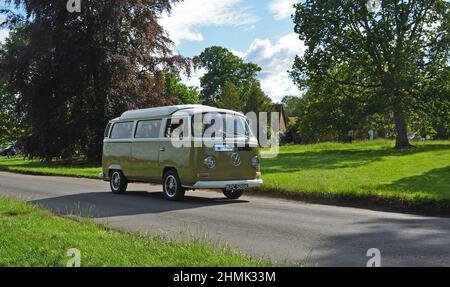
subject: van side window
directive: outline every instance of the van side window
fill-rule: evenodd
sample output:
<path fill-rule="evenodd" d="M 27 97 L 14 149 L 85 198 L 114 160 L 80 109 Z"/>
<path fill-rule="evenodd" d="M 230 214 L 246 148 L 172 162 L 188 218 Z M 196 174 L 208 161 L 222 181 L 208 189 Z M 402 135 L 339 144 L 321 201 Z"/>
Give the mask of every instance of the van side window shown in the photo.
<path fill-rule="evenodd" d="M 170 138 L 173 136 L 174 131 L 178 129 L 183 126 L 184 122 L 184 119 L 168 119 L 167 122 L 167 124 L 165 132 L 165 137 Z M 184 128 L 183 129 L 184 131 Z"/>
<path fill-rule="evenodd" d="M 104 134 L 104 138 L 108 138 L 109 136 L 110 129 L 111 127 L 111 123 L 108 123 L 108 124 L 105 130 Z"/>
<path fill-rule="evenodd" d="M 152 120 L 150 121 L 140 121 L 138 122 L 136 131 L 135 138 L 159 138 L 160 131 L 161 127 L 161 120 Z"/>
<path fill-rule="evenodd" d="M 110 138 L 113 139 L 126 139 L 131 138 L 132 134 L 133 124 L 133 122 L 125 122 L 121 123 L 117 123 L 113 126 Z"/>

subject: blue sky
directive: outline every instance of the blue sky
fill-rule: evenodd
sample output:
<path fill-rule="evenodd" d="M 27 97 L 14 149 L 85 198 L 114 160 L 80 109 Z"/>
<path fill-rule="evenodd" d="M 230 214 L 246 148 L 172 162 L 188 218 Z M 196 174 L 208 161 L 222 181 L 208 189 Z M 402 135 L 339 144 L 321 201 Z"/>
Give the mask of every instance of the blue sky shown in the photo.
<path fill-rule="evenodd" d="M 293 24 L 290 15 L 294 9 L 290 9 L 295 1 L 249 0 L 185 0 L 185 3 L 177 5 L 172 15 L 173 20 L 182 23 L 190 22 L 186 14 L 187 7 L 191 6 L 198 11 L 198 14 L 210 13 L 210 9 L 214 9 L 215 13 L 214 17 L 224 17 L 224 20 L 215 21 L 215 19 L 202 21 L 201 17 L 192 24 L 190 31 L 195 31 L 203 36 L 203 40 L 183 39 L 174 39 L 181 43 L 176 47 L 187 56 L 193 56 L 206 47 L 213 45 L 223 45 L 230 49 L 241 51 L 248 49 L 248 48 L 255 38 L 268 38 L 274 41 L 280 36 L 293 32 Z M 276 15 L 270 9 L 272 3 L 278 3 L 286 5 L 285 12 L 282 18 L 275 18 Z M 203 6 L 204 2 L 211 2 L 208 7 Z"/>
<path fill-rule="evenodd" d="M 186 0 L 175 5 L 171 15 L 164 15 L 160 21 L 166 29 L 174 43 L 174 52 L 190 57 L 200 54 L 206 48 L 213 45 L 219 45 L 227 48 L 245 60 L 253 62 L 261 66 L 263 70 L 258 76 L 261 81 L 263 90 L 277 103 L 284 95 L 301 95 L 300 91 L 293 84 L 287 72 L 291 67 L 295 55 L 303 53 L 305 49 L 304 45 L 293 32 L 293 23 L 290 15 L 294 12 L 293 5 L 300 0 Z M 190 78 L 182 77 L 188 85 L 199 86 L 199 78 L 205 71 L 199 70 Z M 0 42 L 6 37 L 8 32 L 0 29 Z"/>
<path fill-rule="evenodd" d="M 166 15 L 161 21 L 162 25 L 166 28 L 175 44 L 174 51 L 186 56 L 196 56 L 206 48 L 213 45 L 219 45 L 227 48 L 246 61 L 254 62 L 262 67 L 262 72 L 258 75 L 263 89 L 274 101 L 278 102 L 286 95 L 301 95 L 300 91 L 292 82 L 287 72 L 291 68 L 295 55 L 304 53 L 305 47 L 293 31 L 294 26 L 291 17 L 294 11 L 293 5 L 300 0 L 185 0 L 184 2 L 177 4 L 170 16 Z M 190 85 L 199 86 L 199 78 L 205 71 L 200 70 L 189 79 L 184 78 L 185 82 Z"/>

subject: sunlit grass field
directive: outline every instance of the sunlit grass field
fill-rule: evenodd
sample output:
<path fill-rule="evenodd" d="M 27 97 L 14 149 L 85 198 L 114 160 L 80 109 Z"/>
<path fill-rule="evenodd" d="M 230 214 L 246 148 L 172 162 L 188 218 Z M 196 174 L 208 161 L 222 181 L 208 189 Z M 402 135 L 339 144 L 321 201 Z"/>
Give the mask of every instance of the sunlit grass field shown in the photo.
<path fill-rule="evenodd" d="M 380 140 L 372 142 L 359 142 L 351 144 L 324 143 L 315 145 L 293 146 L 282 147 L 279 156 L 273 159 L 263 159 L 262 168 L 264 183 L 262 191 L 269 190 L 291 195 L 300 194 L 305 195 L 309 194 L 327 198 L 365 198 L 372 197 L 382 199 L 395 199 L 405 201 L 405 204 L 441 200 L 450 200 L 450 141 L 437 141 L 413 143 L 417 148 L 405 150 L 396 150 L 391 147 L 395 144 L 391 141 Z"/>
<path fill-rule="evenodd" d="M 98 178 L 98 174 L 101 172 L 101 168 L 94 164 L 78 163 L 66 163 L 58 162 L 46 163 L 36 160 L 24 160 L 21 156 L 17 156 L 12 158 L 0 157 L 0 169 L 25 173 L 40 175 L 53 175 L 70 176 L 77 177 Z"/>
<path fill-rule="evenodd" d="M 81 266 L 118 266 L 122 267 L 131 266 L 223 266 L 269 266 L 272 264 L 259 259 L 254 259 L 233 251 L 228 248 L 216 248 L 200 242 L 181 243 L 161 238 L 114 231 L 85 219 L 79 219 L 75 220 L 59 217 L 36 206 L 13 200 L 0 198 L 0 266 L 35 266 L 42 267 L 65 266 L 71 257 L 67 255 L 68 249 L 77 248 L 80 252 Z"/>

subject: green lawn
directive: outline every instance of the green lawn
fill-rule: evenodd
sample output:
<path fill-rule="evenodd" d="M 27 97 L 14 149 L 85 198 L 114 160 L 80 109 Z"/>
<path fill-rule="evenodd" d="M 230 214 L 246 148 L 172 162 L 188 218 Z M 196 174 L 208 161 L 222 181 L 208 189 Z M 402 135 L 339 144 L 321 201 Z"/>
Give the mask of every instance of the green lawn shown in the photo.
<path fill-rule="evenodd" d="M 339 199 L 372 198 L 386 201 L 395 200 L 406 205 L 422 205 L 438 201 L 447 201 L 446 207 L 450 201 L 450 141 L 441 141 L 414 143 L 416 149 L 404 150 L 392 150 L 393 142 L 383 140 L 372 142 L 361 142 L 350 144 L 343 144 L 327 143 L 315 145 L 297 146 L 288 146 L 282 147 L 279 156 L 273 159 L 263 159 L 262 166 L 264 185 L 261 191 L 273 191 L 290 195 L 314 196 L 333 199 Z"/>
<path fill-rule="evenodd" d="M 176 243 L 160 238 L 150 238 L 142 235 L 118 232 L 94 223 L 87 219 L 73 220 L 56 216 L 47 211 L 25 203 L 8 199 L 0 198 L 0 266 L 66 266 L 68 260 L 67 251 L 73 247 L 81 251 L 81 266 L 267 266 L 271 264 L 261 260 L 253 259 L 226 249 L 215 249 L 199 242 L 185 243 Z"/>
<path fill-rule="evenodd" d="M 13 158 L 0 157 L 0 169 L 5 169 L 5 170 L 41 175 L 55 175 L 70 176 L 79 177 L 98 178 L 98 174 L 101 172 L 101 168 L 95 165 L 82 163 L 76 163 L 78 164 L 70 163 L 60 163 L 62 162 L 46 163 L 35 160 L 25 160 L 21 157 L 18 156 Z"/>

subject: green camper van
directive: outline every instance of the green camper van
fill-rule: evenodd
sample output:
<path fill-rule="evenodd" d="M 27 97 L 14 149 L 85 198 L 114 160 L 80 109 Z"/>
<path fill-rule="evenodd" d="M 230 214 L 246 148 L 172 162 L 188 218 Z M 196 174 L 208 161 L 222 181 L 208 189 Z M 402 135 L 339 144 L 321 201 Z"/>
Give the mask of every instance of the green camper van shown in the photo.
<path fill-rule="evenodd" d="M 180 105 L 129 111 L 123 113 L 121 117 L 111 120 L 106 127 L 104 138 L 101 178 L 110 182 L 110 186 L 113 193 L 124 193 L 129 182 L 144 182 L 162 184 L 165 198 L 172 201 L 181 200 L 184 196 L 186 190 L 209 189 L 221 189 L 226 197 L 232 199 L 237 199 L 243 194 L 246 188 L 260 186 L 262 183 L 260 169 L 260 158 L 257 140 L 251 130 L 248 119 L 242 114 L 234 111 L 199 105 Z"/>

